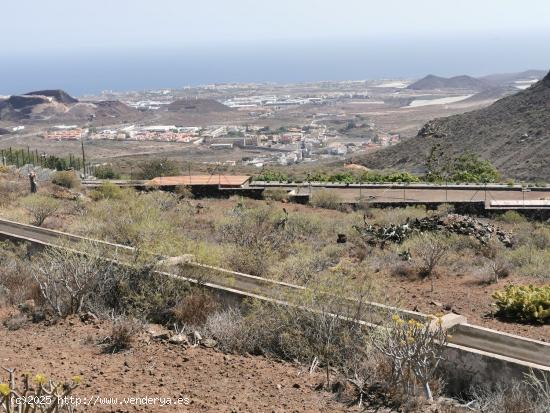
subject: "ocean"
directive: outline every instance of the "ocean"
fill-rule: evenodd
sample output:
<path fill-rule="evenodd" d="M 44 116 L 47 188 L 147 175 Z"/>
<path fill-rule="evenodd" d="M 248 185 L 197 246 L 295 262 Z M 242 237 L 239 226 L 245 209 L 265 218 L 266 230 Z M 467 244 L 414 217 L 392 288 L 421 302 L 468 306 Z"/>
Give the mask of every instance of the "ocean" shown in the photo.
<path fill-rule="evenodd" d="M 18 94 L 33 90 L 50 88 L 63 89 L 75 96 L 98 93 L 103 90 L 125 91 L 183 87 L 215 83 L 242 82 L 268 82 L 287 83 L 329 80 L 354 80 L 422 77 L 430 73 L 445 76 L 465 74 L 474 75 L 520 71 L 528 69 L 547 69 L 550 65 L 550 36 L 531 38 L 493 36 L 485 37 L 442 39 L 408 37 L 389 39 L 336 41 L 324 40 L 286 44 L 273 43 L 248 46 L 213 45 L 206 48 L 189 50 L 174 48 L 140 49 L 138 45 L 129 50 L 60 51 L 5 55 L 0 54 L 0 95 Z"/>

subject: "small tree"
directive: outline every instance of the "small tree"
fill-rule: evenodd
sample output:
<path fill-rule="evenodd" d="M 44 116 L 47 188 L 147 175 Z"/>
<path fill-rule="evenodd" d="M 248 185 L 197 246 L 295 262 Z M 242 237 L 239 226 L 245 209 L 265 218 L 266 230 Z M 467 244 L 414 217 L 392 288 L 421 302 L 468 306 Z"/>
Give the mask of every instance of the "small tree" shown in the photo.
<path fill-rule="evenodd" d="M 443 359 L 443 351 L 448 339 L 446 331 L 442 326 L 442 318 L 436 318 L 430 323 L 422 322 L 412 319 L 405 321 L 397 314 L 392 317 L 392 323 L 384 335 L 377 337 L 374 341 L 374 345 L 388 360 L 392 367 L 392 374 L 395 381 L 402 386 L 405 395 L 415 395 L 417 381 L 422 386 L 427 401 L 433 401 L 433 395 L 430 386 L 430 381 L 434 378 L 438 366 Z"/>
<path fill-rule="evenodd" d="M 158 177 L 179 175 L 179 169 L 174 162 L 165 158 L 163 159 L 156 159 L 151 161 L 145 162 L 140 165 L 141 172 L 139 174 L 140 179 L 152 179 Z"/>
<path fill-rule="evenodd" d="M 448 244 L 443 236 L 432 234 L 421 234 L 417 239 L 415 244 L 412 249 L 412 256 L 417 262 L 419 269 L 419 274 L 425 278 L 430 278 L 432 293 L 434 290 L 434 281 L 433 277 L 435 268 L 444 260 L 448 252 L 449 248 Z"/>
<path fill-rule="evenodd" d="M 41 226 L 45 220 L 59 210 L 60 206 L 60 202 L 53 198 L 43 195 L 31 195 L 22 199 L 22 204 L 25 209 L 30 213 L 32 218 L 31 223 L 32 225 Z"/>

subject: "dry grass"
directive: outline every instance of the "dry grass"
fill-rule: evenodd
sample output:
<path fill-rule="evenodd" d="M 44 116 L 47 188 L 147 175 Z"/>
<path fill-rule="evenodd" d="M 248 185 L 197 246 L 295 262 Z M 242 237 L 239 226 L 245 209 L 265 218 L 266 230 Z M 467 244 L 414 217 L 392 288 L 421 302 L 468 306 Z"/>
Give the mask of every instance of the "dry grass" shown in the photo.
<path fill-rule="evenodd" d="M 106 341 L 108 345 L 105 350 L 112 353 L 130 349 L 137 336 L 143 329 L 143 324 L 134 318 L 120 317 L 122 318 L 115 319 L 112 326 L 110 334 Z"/>
<path fill-rule="evenodd" d="M 180 300 L 172 310 L 172 317 L 175 323 L 179 325 L 193 326 L 197 327 L 205 324 L 209 316 L 215 312 L 219 308 L 219 304 L 212 295 L 204 291 L 193 291 Z"/>

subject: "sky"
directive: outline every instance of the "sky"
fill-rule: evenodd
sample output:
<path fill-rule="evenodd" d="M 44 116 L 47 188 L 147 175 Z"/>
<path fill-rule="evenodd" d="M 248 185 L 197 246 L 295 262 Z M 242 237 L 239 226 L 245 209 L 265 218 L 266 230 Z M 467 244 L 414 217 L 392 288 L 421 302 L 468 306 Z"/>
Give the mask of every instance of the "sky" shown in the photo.
<path fill-rule="evenodd" d="M 516 71 L 531 68 L 545 69 L 550 66 L 550 1 L 542 0 L 191 0 L 2 0 L 0 22 L 4 35 L 0 55 L 0 93 L 15 93 L 14 89 L 57 83 L 82 93 L 105 89 L 164 87 L 179 87 L 189 84 L 236 81 L 290 81 L 359 79 L 377 77 L 413 77 L 438 71 L 442 75 Z"/>

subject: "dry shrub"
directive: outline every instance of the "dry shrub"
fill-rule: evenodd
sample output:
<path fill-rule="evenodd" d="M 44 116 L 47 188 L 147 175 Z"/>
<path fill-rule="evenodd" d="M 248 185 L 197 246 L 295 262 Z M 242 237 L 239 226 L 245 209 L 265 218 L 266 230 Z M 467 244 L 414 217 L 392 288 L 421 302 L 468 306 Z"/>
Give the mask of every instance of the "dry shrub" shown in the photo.
<path fill-rule="evenodd" d="M 130 349 L 138 334 L 143 330 L 143 324 L 134 318 L 121 317 L 115 320 L 112 326 L 110 335 L 108 338 L 108 346 L 105 350 L 112 353 Z"/>
<path fill-rule="evenodd" d="M 409 279 L 412 279 L 416 277 L 416 273 L 415 269 L 410 263 L 402 262 L 395 265 L 391 268 L 391 275 L 397 277 Z"/>
<path fill-rule="evenodd" d="M 194 197 L 191 187 L 187 186 L 177 186 L 175 192 L 181 200 L 182 199 L 193 199 Z"/>
<path fill-rule="evenodd" d="M 0 304 L 7 305 L 17 305 L 27 300 L 32 299 L 39 303 L 41 300 L 41 295 L 37 284 L 34 280 L 30 266 L 26 259 L 26 247 L 22 245 L 17 245 L 5 242 L 0 244 Z"/>
<path fill-rule="evenodd" d="M 404 224 L 408 220 L 412 220 L 416 218 L 422 218 L 426 216 L 426 212 L 425 208 L 417 206 L 411 206 L 404 208 L 398 207 L 394 208 L 392 207 L 376 209 L 372 209 L 372 214 L 374 215 L 376 223 L 383 226 L 392 225 L 390 224 L 399 225 Z"/>
<path fill-rule="evenodd" d="M 78 245 L 85 254 L 66 249 L 48 248 L 35 258 L 32 264 L 32 274 L 39 287 L 44 301 L 57 317 L 62 317 L 88 310 L 96 311 L 99 302 L 103 303 L 106 295 L 112 293 L 115 276 L 119 268 L 112 262 L 104 259 L 105 252 L 93 243 Z"/>
<path fill-rule="evenodd" d="M 412 257 L 417 267 L 419 275 L 425 278 L 430 278 L 432 285 L 432 292 L 433 290 L 433 274 L 437 267 L 444 263 L 444 261 L 449 251 L 449 245 L 447 237 L 437 234 L 420 234 L 420 235 L 410 240 L 407 246 L 410 246 Z"/>
<path fill-rule="evenodd" d="M 28 211 L 31 216 L 31 225 L 41 226 L 47 218 L 56 213 L 61 208 L 61 203 L 56 199 L 44 195 L 34 194 L 35 195 L 30 195 L 22 199 L 22 206 Z"/>
<path fill-rule="evenodd" d="M 263 191 L 262 195 L 265 200 L 277 201 L 279 202 L 284 201 L 288 201 L 289 198 L 288 191 L 284 189 L 280 188 L 268 188 Z"/>
<path fill-rule="evenodd" d="M 311 195 L 309 203 L 313 206 L 317 208 L 334 209 L 339 209 L 341 206 L 341 199 L 338 194 L 333 191 L 329 190 L 317 190 Z"/>
<path fill-rule="evenodd" d="M 26 185 L 21 181 L 10 181 L 0 180 L 0 207 L 4 207 L 9 205 L 20 197 L 20 196 L 28 191 L 28 185 Z"/>
<path fill-rule="evenodd" d="M 241 354 L 250 353 L 254 352 L 256 346 L 255 342 L 256 338 L 254 334 L 251 334 L 251 330 L 240 311 L 236 308 L 232 307 L 222 311 L 213 313 L 208 316 L 204 328 L 205 334 L 213 337 L 217 340 L 219 348 L 223 351 Z"/>
<path fill-rule="evenodd" d="M 26 322 L 27 322 L 27 318 L 26 315 L 22 314 L 18 314 L 10 317 L 3 322 L 4 325 L 8 330 L 13 331 L 18 330 L 23 327 Z"/>
<path fill-rule="evenodd" d="M 534 229 L 531 234 L 531 241 L 535 247 L 541 250 L 546 250 L 550 249 L 550 226 L 541 226 Z"/>
<path fill-rule="evenodd" d="M 489 267 L 492 273 L 494 281 L 497 282 L 502 278 L 508 277 L 511 273 L 513 268 L 512 264 L 503 257 L 498 256 L 491 260 L 490 259 Z"/>
<path fill-rule="evenodd" d="M 471 406 L 484 413 L 547 413 L 550 402 L 548 395 L 543 392 L 539 393 L 537 389 L 530 387 L 530 385 L 524 382 L 516 382 L 515 384 L 505 387 L 499 386 L 495 389 L 483 388 L 477 388 L 472 391 L 472 395 L 473 401 Z"/>
<path fill-rule="evenodd" d="M 69 189 L 76 188 L 80 187 L 80 181 L 76 175 L 74 171 L 60 171 L 55 173 L 52 179 L 52 183 Z"/>
<path fill-rule="evenodd" d="M 268 271 L 275 259 L 275 251 L 268 246 L 258 246 L 254 247 L 233 247 L 229 248 L 224 259 L 229 268 L 235 271 L 258 276 L 264 276 Z"/>
<path fill-rule="evenodd" d="M 545 279 L 546 278 L 550 278 L 550 250 L 548 249 L 541 250 L 532 245 L 523 245 L 516 249 L 508 252 L 507 251 L 506 257 L 515 268 L 518 273 L 523 275 L 537 277 Z"/>
<path fill-rule="evenodd" d="M 205 324 L 209 316 L 215 312 L 219 306 L 217 302 L 212 295 L 204 291 L 193 291 L 178 302 L 172 310 L 172 316 L 174 320 L 178 325 L 201 326 Z"/>
<path fill-rule="evenodd" d="M 503 247 L 501 243 L 493 239 L 492 239 L 484 245 L 483 244 L 479 250 L 482 256 L 483 256 L 489 259 L 494 259 L 498 256 L 502 254 L 503 250 Z"/>

